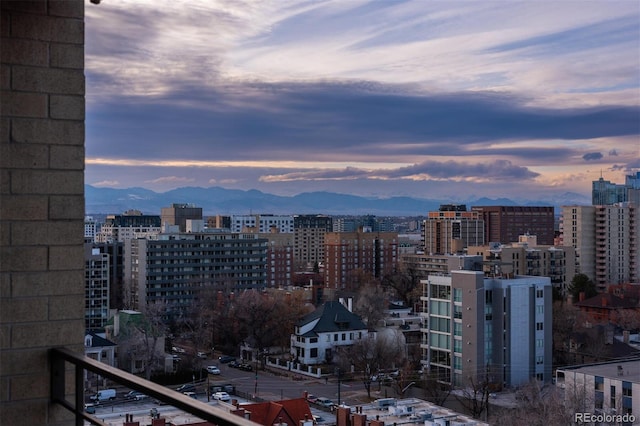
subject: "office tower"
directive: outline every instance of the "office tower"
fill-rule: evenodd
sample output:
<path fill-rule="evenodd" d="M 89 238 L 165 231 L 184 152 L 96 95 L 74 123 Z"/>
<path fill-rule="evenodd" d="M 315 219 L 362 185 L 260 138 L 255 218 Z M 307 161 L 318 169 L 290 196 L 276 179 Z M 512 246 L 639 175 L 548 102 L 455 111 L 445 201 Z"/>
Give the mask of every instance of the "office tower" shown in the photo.
<path fill-rule="evenodd" d="M 90 216 L 86 216 L 84 222 L 84 234 L 85 242 L 92 242 L 95 240 L 97 231 L 97 223 L 94 218 Z"/>
<path fill-rule="evenodd" d="M 293 215 L 253 214 L 248 215 L 231 215 L 231 232 L 246 232 L 269 233 L 274 229 L 282 233 L 293 233 L 294 225 Z"/>
<path fill-rule="evenodd" d="M 640 207 L 630 203 L 615 205 L 581 206 L 564 206 L 561 223 L 561 244 L 575 247 L 578 267 L 576 272 L 585 274 L 597 285 L 600 290 L 605 290 L 607 285 L 629 282 L 638 282 L 640 278 L 640 250 L 638 246 L 640 242 Z"/>
<path fill-rule="evenodd" d="M 49 350 L 54 347 L 64 347 L 82 353 L 85 333 L 84 226 L 84 119 L 85 115 L 84 38 L 84 0 L 62 1 L 0 1 L 1 28 L 0 35 L 2 90 L 0 97 L 0 163 L 1 173 L 0 198 L 0 316 L 2 324 L 0 335 L 0 382 L 2 386 L 0 405 L 0 422 L 4 425 L 54 425 L 73 424 L 73 414 L 51 401 L 52 378 Z M 73 393 L 75 386 L 72 379 L 65 390 Z"/>
<path fill-rule="evenodd" d="M 199 289 L 206 287 L 218 290 L 235 291 L 246 289 L 263 289 L 266 283 L 266 266 L 267 240 L 259 237 L 255 234 L 241 234 L 225 232 L 205 232 L 203 233 L 165 233 L 146 239 L 129 240 L 125 242 L 125 304 L 130 308 L 139 310 L 144 304 L 157 303 L 164 303 L 178 310 L 187 308 L 192 302 Z"/>
<path fill-rule="evenodd" d="M 87 330 L 103 332 L 108 319 L 110 296 L 109 286 L 110 282 L 109 276 L 110 268 L 109 255 L 105 253 L 101 253 L 99 249 L 93 248 L 91 243 L 85 243 L 85 292 L 86 296 L 85 305 L 85 325 Z"/>
<path fill-rule="evenodd" d="M 178 226 L 179 232 L 186 232 L 186 223 L 187 219 L 198 220 L 203 220 L 202 207 L 197 207 L 193 204 L 185 204 L 175 203 L 168 207 L 161 208 L 161 226 Z"/>
<path fill-rule="evenodd" d="M 482 272 L 461 270 L 451 272 L 450 276 L 434 275 L 423 281 L 422 312 L 425 324 L 423 330 L 423 363 L 438 379 L 456 386 L 469 386 L 470 379 L 477 383 L 488 381 L 489 385 L 498 388 L 505 386 L 514 387 L 528 383 L 532 378 L 550 383 L 552 368 L 552 290 L 549 277 L 516 276 L 515 278 L 487 277 Z"/>
<path fill-rule="evenodd" d="M 398 237 L 397 233 L 366 232 L 362 230 L 356 232 L 342 233 L 331 232 L 325 235 L 325 287 L 335 289 L 353 289 L 353 273 L 365 273 L 377 278 L 380 278 L 396 269 L 398 260 Z"/>
<path fill-rule="evenodd" d="M 592 181 L 592 205 L 611 205 L 619 203 L 631 202 L 636 205 L 640 205 L 640 171 L 634 174 L 626 175 L 624 184 L 617 184 L 603 179 L 602 175 L 597 181 Z"/>
<path fill-rule="evenodd" d="M 331 217 L 322 215 L 294 215 L 294 258 L 296 271 L 312 271 L 314 266 L 324 263 L 324 240 L 326 232 L 332 232 L 333 222 Z"/>
<path fill-rule="evenodd" d="M 462 205 L 441 205 L 440 210 L 429 212 L 427 218 L 423 223 L 423 244 L 425 253 L 434 254 L 452 254 L 461 253 L 465 247 L 472 245 L 484 245 L 485 241 L 484 224 L 478 212 L 470 211 L 466 211 L 466 206 Z"/>
<path fill-rule="evenodd" d="M 231 230 L 231 216 L 223 215 L 217 215 L 215 216 L 211 216 L 207 217 L 207 229 L 222 229 Z"/>
<path fill-rule="evenodd" d="M 486 243 L 495 242 L 506 244 L 517 241 L 520 235 L 528 234 L 537 236 L 538 245 L 553 245 L 555 233 L 554 228 L 554 207 L 550 206 L 472 206 L 470 210 L 480 212 L 480 217 L 484 222 Z"/>
<path fill-rule="evenodd" d="M 161 218 L 157 215 L 144 215 L 140 212 L 135 210 L 130 210 L 121 215 L 117 215 L 111 214 L 106 217 L 105 222 L 96 236 L 95 241 L 99 243 L 124 242 L 126 240 L 137 238 L 144 238 L 150 235 L 155 235 L 161 231 Z"/>

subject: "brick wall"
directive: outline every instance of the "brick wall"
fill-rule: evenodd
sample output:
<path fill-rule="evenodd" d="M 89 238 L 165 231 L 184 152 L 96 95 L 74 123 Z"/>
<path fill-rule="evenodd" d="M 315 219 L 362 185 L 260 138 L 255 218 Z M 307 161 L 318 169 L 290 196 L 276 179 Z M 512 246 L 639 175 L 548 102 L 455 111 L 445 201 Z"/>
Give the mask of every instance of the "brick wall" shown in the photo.
<path fill-rule="evenodd" d="M 49 403 L 49 380 L 48 349 L 54 346 L 65 346 L 81 351 L 84 331 L 84 262 L 83 258 L 84 174 L 84 117 L 85 113 L 84 44 L 84 1 L 79 0 L 0 1 L 0 327 L 0 425 L 46 425 L 73 424 L 70 412 Z"/>

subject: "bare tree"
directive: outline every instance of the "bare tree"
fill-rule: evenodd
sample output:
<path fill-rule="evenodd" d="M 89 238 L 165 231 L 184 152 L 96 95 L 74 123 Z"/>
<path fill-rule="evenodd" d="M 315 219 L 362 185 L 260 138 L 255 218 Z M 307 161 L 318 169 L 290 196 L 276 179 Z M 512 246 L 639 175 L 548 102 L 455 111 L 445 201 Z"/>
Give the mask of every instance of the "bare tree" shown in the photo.
<path fill-rule="evenodd" d="M 485 418 L 488 417 L 488 410 L 490 389 L 489 391 L 488 368 L 483 378 L 479 378 L 471 376 L 468 376 L 466 386 L 461 391 L 461 395 L 455 395 L 456 398 L 461 405 L 466 408 L 473 417 L 479 419 L 485 412 Z"/>
<path fill-rule="evenodd" d="M 422 294 L 422 288 L 420 282 L 421 277 L 416 270 L 401 264 L 395 271 L 385 275 L 382 280 L 382 285 L 393 289 L 397 297 L 401 300 L 405 302 L 407 306 L 413 307 L 415 302 L 419 300 L 419 298 Z"/>
<path fill-rule="evenodd" d="M 365 282 L 359 290 L 354 309 L 355 313 L 360 316 L 367 325 L 369 330 L 375 329 L 379 322 L 383 317 L 384 311 L 387 307 L 385 303 L 386 298 L 382 287 L 377 280 L 373 279 Z"/>
<path fill-rule="evenodd" d="M 512 409 L 502 410 L 492 417 L 491 423 L 497 425 L 503 425 L 524 424 L 536 426 L 550 426 L 571 424 L 573 420 L 572 415 L 566 408 L 561 393 L 557 387 L 552 385 L 544 385 L 537 380 L 533 380 L 516 391 L 517 406 Z"/>
<path fill-rule="evenodd" d="M 421 379 L 424 398 L 438 405 L 443 406 L 446 401 L 451 394 L 452 386 L 448 383 L 441 381 L 438 376 L 429 371 L 424 371 L 423 375 Z"/>

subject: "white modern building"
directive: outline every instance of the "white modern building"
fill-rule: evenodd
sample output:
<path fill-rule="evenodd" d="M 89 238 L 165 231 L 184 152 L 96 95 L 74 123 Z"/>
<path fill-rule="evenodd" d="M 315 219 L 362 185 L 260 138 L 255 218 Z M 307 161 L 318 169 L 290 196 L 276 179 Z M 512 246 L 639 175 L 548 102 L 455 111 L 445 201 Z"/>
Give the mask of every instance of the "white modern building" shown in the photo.
<path fill-rule="evenodd" d="M 552 366 L 552 289 L 549 277 L 517 276 L 513 278 L 487 277 L 481 272 L 460 270 L 447 275 L 432 275 L 423 281 L 423 337 L 422 344 L 424 365 L 441 380 L 457 386 L 467 386 L 470 377 L 476 382 L 487 381 L 498 388 L 519 386 L 528 382 L 533 378 L 546 382 L 551 382 Z"/>
<path fill-rule="evenodd" d="M 291 337 L 291 354 L 297 362 L 309 365 L 319 364 L 331 361 L 338 347 L 352 345 L 356 342 L 367 337 L 368 333 L 367 327 L 361 319 L 346 306 L 338 301 L 330 301 L 325 303 L 313 312 L 306 316 L 296 325 L 294 333 Z"/>
<path fill-rule="evenodd" d="M 294 217 L 290 215 L 253 214 L 249 215 L 233 215 L 231 218 L 231 231 L 239 233 L 244 232 L 251 232 L 266 233 L 275 231 L 282 233 L 294 233 Z"/>

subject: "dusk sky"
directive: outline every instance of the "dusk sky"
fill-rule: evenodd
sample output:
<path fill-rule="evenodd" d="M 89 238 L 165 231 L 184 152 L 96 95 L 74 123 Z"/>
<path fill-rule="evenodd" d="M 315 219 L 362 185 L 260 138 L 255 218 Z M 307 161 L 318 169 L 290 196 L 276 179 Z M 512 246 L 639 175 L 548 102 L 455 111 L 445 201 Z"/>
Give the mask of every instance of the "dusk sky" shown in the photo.
<path fill-rule="evenodd" d="M 478 196 L 534 199 L 570 191 L 590 195 L 591 182 L 601 177 L 622 184 L 625 176 L 640 169 L 640 1 L 627 1 L 329 1 L 242 1 L 238 0 L 140 1 L 103 0 L 100 5 L 86 4 L 86 183 L 99 187 L 143 187 L 159 192 L 186 186 L 256 189 L 279 195 L 324 191 L 383 197 L 394 195 L 460 200 Z"/>

